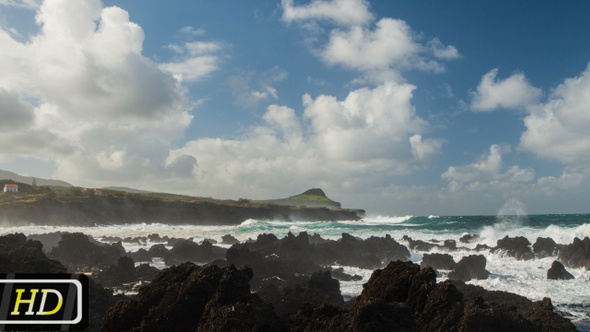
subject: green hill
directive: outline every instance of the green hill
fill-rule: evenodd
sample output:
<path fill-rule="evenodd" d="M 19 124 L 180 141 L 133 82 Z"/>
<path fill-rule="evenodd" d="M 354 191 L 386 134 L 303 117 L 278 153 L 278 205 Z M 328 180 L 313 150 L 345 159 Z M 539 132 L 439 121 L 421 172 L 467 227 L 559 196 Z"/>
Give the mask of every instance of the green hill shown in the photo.
<path fill-rule="evenodd" d="M 265 200 L 256 202 L 273 204 L 277 205 L 290 206 L 321 207 L 336 208 L 341 208 L 341 204 L 327 197 L 327 196 L 323 190 L 319 188 L 312 188 L 300 194 L 288 197 L 288 198 Z"/>

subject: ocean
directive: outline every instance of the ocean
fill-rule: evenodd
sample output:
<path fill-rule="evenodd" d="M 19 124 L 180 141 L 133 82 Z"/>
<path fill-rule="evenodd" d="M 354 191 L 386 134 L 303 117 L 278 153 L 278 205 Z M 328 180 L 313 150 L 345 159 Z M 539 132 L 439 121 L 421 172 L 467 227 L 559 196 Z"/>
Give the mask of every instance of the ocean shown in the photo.
<path fill-rule="evenodd" d="M 478 242 L 495 248 L 497 240 L 507 236 L 524 236 L 533 244 L 538 237 L 549 237 L 559 244 L 571 244 L 575 236 L 581 239 L 590 235 L 590 214 L 566 214 L 558 215 L 445 216 L 368 216 L 359 221 L 309 222 L 288 222 L 249 220 L 235 226 L 169 225 L 165 223 L 109 225 L 90 227 L 66 227 L 44 226 L 0 227 L 0 234 L 20 232 L 26 235 L 48 233 L 59 231 L 85 233 L 100 241 L 105 241 L 104 237 L 115 236 L 122 238 L 144 236 L 155 233 L 164 236 L 193 239 L 196 243 L 208 238 L 220 242 L 223 235 L 230 234 L 241 241 L 255 238 L 262 233 L 272 233 L 281 238 L 290 232 L 294 234 L 305 231 L 311 234 L 318 234 L 327 239 L 339 239 L 344 232 L 360 238 L 389 235 L 401 244 L 408 245 L 402 238 L 405 234 L 415 240 L 433 241 L 456 240 L 458 249 L 449 252 L 436 248 L 431 251 L 449 253 L 457 262 L 464 256 L 475 254 L 472 250 Z M 486 289 L 512 292 L 534 300 L 550 297 L 556 309 L 565 313 L 581 331 L 590 331 L 590 272 L 584 268 L 565 268 L 576 277 L 572 280 L 546 280 L 546 274 L 556 257 L 521 261 L 485 250 L 477 253 L 485 256 L 487 260 L 486 269 L 492 273 L 487 280 L 474 280 L 469 283 L 481 286 Z M 373 271 L 344 266 L 345 272 L 362 276 L 362 281 L 341 282 L 341 290 L 345 298 L 351 298 L 362 292 L 362 284 L 368 280 Z M 155 242 L 123 242 L 126 251 L 135 251 L 141 248 L 149 249 Z M 476 243 L 460 243 L 459 238 L 466 234 L 478 235 L 482 238 Z M 420 263 L 424 253 L 410 250 L 412 262 Z M 162 260 L 155 259 L 150 264 L 161 269 L 166 267 Z M 444 270 L 438 281 L 447 279 Z"/>

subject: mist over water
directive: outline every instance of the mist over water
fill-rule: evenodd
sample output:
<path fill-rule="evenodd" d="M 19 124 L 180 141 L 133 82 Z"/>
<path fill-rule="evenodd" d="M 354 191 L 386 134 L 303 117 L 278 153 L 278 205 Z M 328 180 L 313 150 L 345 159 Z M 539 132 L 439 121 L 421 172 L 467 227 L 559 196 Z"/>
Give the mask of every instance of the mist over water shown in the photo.
<path fill-rule="evenodd" d="M 489 290 L 499 290 L 513 292 L 535 301 L 550 296 L 556 308 L 574 315 L 574 321 L 581 330 L 586 330 L 590 325 L 590 272 L 583 268 L 579 269 L 567 268 L 577 279 L 571 280 L 546 280 L 546 272 L 557 257 L 521 261 L 485 250 L 476 253 L 472 250 L 479 243 L 495 248 L 497 240 L 507 237 L 523 236 L 533 243 L 540 237 L 549 237 L 559 244 L 571 244 L 575 236 L 581 239 L 590 235 L 590 214 L 564 215 L 527 215 L 524 207 L 518 200 L 508 200 L 495 216 L 369 216 L 360 221 L 306 222 L 293 222 L 248 220 L 239 225 L 223 226 L 169 225 L 165 223 L 110 225 L 90 227 L 66 227 L 44 226 L 0 227 L 1 234 L 20 232 L 26 235 L 57 232 L 81 232 L 92 236 L 99 241 L 105 241 L 110 235 L 122 238 L 146 236 L 156 233 L 163 237 L 191 238 L 196 242 L 213 238 L 221 247 L 222 236 L 230 234 L 242 242 L 255 238 L 262 233 L 272 233 L 281 238 L 290 233 L 307 232 L 311 235 L 318 234 L 324 238 L 338 240 L 344 232 L 360 238 L 389 235 L 401 244 L 408 245 L 403 239 L 404 234 L 416 240 L 433 241 L 455 240 L 459 248 L 455 251 L 446 252 L 458 261 L 464 256 L 475 254 L 485 255 L 487 262 L 486 269 L 492 273 L 487 280 L 470 281 Z M 367 281 L 373 271 L 344 266 L 345 272 L 362 276 L 362 281 L 341 282 L 341 291 L 345 297 L 350 298 L 362 292 L 362 284 Z M 155 243 L 148 241 L 122 242 L 127 251 L 136 251 L 141 248 L 149 249 Z M 479 235 L 481 240 L 471 244 L 460 243 L 459 238 L 466 234 Z M 411 260 L 418 264 L 422 259 L 424 252 L 411 251 Z M 155 261 L 150 263 L 159 268 L 165 268 L 162 261 Z M 446 272 L 442 270 L 443 274 L 439 281 L 446 279 Z M 436 247 L 432 252 L 443 252 Z"/>

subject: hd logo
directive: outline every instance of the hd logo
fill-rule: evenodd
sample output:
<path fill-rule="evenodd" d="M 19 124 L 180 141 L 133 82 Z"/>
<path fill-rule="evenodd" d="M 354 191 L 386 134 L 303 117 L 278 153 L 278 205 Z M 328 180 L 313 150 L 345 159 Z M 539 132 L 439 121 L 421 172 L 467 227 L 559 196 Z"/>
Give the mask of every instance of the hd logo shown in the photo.
<path fill-rule="evenodd" d="M 74 331 L 84 330 L 88 325 L 88 279 L 86 275 L 70 274 L 2 274 L 0 278 L 0 331 L 9 330 L 21 330 Z"/>

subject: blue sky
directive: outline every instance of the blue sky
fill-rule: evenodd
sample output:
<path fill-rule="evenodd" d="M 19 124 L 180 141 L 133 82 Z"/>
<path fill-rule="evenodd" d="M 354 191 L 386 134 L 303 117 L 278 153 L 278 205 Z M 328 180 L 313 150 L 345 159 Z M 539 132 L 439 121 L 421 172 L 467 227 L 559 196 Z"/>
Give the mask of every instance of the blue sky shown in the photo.
<path fill-rule="evenodd" d="M 373 215 L 429 215 L 496 214 L 499 210 L 532 213 L 589 213 L 590 155 L 590 3 L 586 1 L 374 1 L 352 0 L 199 1 L 79 0 L 0 0 L 0 169 L 43 178 L 56 178 L 85 187 L 120 186 L 221 198 L 268 198 L 288 196 L 318 186 L 345 206 L 364 208 Z"/>

